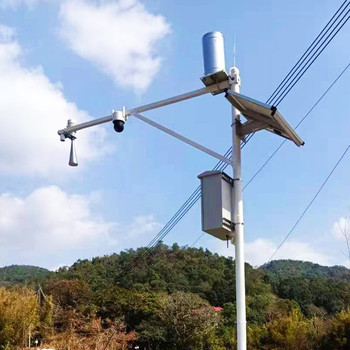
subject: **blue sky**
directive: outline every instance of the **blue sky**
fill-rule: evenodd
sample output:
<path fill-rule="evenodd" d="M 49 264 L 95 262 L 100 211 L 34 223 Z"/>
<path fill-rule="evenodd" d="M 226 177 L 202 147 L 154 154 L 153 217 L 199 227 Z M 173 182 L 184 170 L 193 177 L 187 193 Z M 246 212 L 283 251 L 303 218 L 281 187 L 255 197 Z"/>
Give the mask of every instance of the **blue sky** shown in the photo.
<path fill-rule="evenodd" d="M 38 265 L 52 269 L 82 259 L 146 245 L 182 204 L 199 184 L 197 175 L 214 167 L 216 160 L 130 117 L 122 134 L 116 134 L 111 124 L 78 132 L 77 149 L 80 167 L 68 167 L 69 142 L 61 143 L 56 132 L 65 126 L 68 118 L 84 121 L 108 115 L 112 109 L 130 108 L 203 87 L 199 78 L 203 75 L 201 38 L 208 31 L 217 30 L 224 33 L 227 71 L 233 63 L 233 36 L 237 38 L 236 63 L 240 70 L 242 82 L 241 92 L 263 102 L 267 99 L 341 4 L 324 0 L 283 2 L 275 0 L 259 1 L 214 1 L 122 0 L 0 0 L 0 134 L 0 266 L 15 264 Z M 346 73 L 300 127 L 297 131 L 307 144 L 299 149 L 289 141 L 244 192 L 246 252 L 247 261 L 254 265 L 265 263 L 302 212 L 349 143 L 350 119 L 350 71 Z M 296 230 L 275 258 L 302 259 L 329 265 L 339 264 L 348 265 L 345 255 L 345 243 L 337 228 L 349 214 L 350 206 L 349 154 L 343 161 Z M 221 95 L 202 97 L 150 112 L 145 115 L 220 153 L 224 153 L 231 144 L 230 106 Z M 348 23 L 278 107 L 292 126 L 300 120 L 350 61 L 350 28 Z M 280 143 L 281 139 L 266 132 L 259 132 L 243 150 L 243 181 L 247 181 Z M 201 235 L 199 202 L 165 239 L 166 244 L 190 245 Z M 232 255 L 233 247 L 227 249 L 225 243 L 205 235 L 195 244 L 225 255 Z"/>

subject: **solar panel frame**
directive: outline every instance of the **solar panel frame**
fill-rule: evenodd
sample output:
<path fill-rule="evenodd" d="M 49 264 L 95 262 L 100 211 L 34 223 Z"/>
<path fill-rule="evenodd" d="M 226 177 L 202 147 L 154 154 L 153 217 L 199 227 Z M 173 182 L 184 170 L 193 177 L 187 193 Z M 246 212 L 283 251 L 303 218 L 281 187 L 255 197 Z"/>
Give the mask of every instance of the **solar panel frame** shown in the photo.
<path fill-rule="evenodd" d="M 228 101 L 236 108 L 240 111 L 243 116 L 247 119 L 247 122 L 241 126 L 242 136 L 250 132 L 255 132 L 264 129 L 277 135 L 291 140 L 299 147 L 305 144 L 303 141 L 297 134 L 287 121 L 283 117 L 276 107 L 267 104 L 256 100 L 231 90 L 227 90 L 225 96 Z"/>

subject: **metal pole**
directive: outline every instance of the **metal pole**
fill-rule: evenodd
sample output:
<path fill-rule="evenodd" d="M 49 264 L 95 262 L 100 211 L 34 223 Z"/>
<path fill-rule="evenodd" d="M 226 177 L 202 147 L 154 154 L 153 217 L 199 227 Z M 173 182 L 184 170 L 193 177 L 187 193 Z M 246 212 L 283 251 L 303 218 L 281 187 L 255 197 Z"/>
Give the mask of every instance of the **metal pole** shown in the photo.
<path fill-rule="evenodd" d="M 241 168 L 241 140 L 237 133 L 236 127 L 240 120 L 240 114 L 239 110 L 232 106 L 232 125 L 233 151 L 232 161 L 234 185 L 233 192 L 233 214 L 232 216 L 235 229 L 234 243 L 235 245 L 235 258 L 236 280 L 236 298 L 237 320 L 237 350 L 247 350 L 246 329 L 246 315 L 245 292 L 244 245 L 244 232 L 243 209 L 242 187 Z M 240 79 L 238 67 L 232 67 L 230 71 L 230 81 L 231 89 L 236 92 L 240 93 Z"/>
<path fill-rule="evenodd" d="M 206 87 L 186 93 L 169 98 L 145 105 L 134 108 L 125 112 L 125 115 L 128 116 L 134 113 L 140 113 L 158 108 L 172 104 L 190 99 L 210 93 L 222 92 L 227 89 L 229 85 L 227 80 L 217 83 L 216 83 Z M 109 122 L 113 120 L 113 115 L 109 115 L 104 117 L 72 126 L 69 126 L 64 129 L 58 130 L 58 135 L 67 134 L 93 126 L 98 125 Z"/>

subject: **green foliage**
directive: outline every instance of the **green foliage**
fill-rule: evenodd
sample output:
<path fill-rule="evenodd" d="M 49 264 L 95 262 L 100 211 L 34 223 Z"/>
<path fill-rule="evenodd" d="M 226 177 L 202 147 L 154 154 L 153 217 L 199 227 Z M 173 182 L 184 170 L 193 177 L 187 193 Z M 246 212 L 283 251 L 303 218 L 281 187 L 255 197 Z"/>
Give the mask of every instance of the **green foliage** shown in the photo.
<path fill-rule="evenodd" d="M 304 317 L 299 310 L 295 309 L 288 315 L 272 320 L 261 327 L 254 326 L 249 328 L 248 335 L 249 333 L 249 339 L 253 349 L 257 349 L 292 350 L 305 350 L 314 349 L 315 343 L 313 336 L 313 328 L 311 322 Z"/>
<path fill-rule="evenodd" d="M 175 292 L 174 294 L 168 295 L 164 295 L 157 300 L 157 307 L 152 317 L 146 321 L 142 322 L 140 326 L 140 339 L 147 342 L 151 341 L 157 346 L 162 349 L 199 349 L 221 349 L 220 339 L 216 335 L 216 331 L 220 320 L 219 316 L 210 305 L 195 294 L 180 292 Z"/>
<path fill-rule="evenodd" d="M 102 291 L 111 286 L 117 285 L 122 288 L 136 290 L 142 292 L 158 292 L 173 293 L 177 291 L 182 291 L 196 294 L 216 306 L 221 306 L 228 302 L 235 302 L 235 268 L 233 259 L 223 257 L 206 250 L 185 247 L 181 248 L 176 245 L 170 248 L 161 243 L 151 250 L 142 247 L 136 251 L 130 250 L 109 256 L 79 261 L 70 268 L 64 268 L 59 270 L 55 277 L 70 279 L 79 279 L 87 282 L 93 292 Z M 264 273 L 253 269 L 250 265 L 246 264 L 246 271 L 248 288 L 247 289 L 248 294 L 260 293 L 259 288 L 271 288 L 262 281 Z"/>
<path fill-rule="evenodd" d="M 36 292 L 26 288 L 21 288 L 10 290 L 4 288 L 0 288 L 0 350 L 10 349 L 15 345 L 25 347 L 28 340 L 29 333 L 34 334 L 39 324 L 39 306 L 37 302 Z"/>
<path fill-rule="evenodd" d="M 342 266 L 332 266 L 334 267 L 323 266 L 309 262 L 292 260 L 274 260 L 263 266 L 260 268 L 268 272 L 272 275 L 277 275 L 281 277 L 287 278 L 300 277 L 310 278 L 321 277 L 333 279 L 337 279 L 346 281 L 350 281 L 350 270 Z"/>
<path fill-rule="evenodd" d="M 265 281 L 271 284 L 272 290 L 279 298 L 294 300 L 300 305 L 302 311 L 306 316 L 310 317 L 326 313 L 333 315 L 349 307 L 350 307 L 350 270 L 340 266 L 328 267 L 322 266 L 308 262 L 295 261 L 289 260 L 277 260 L 263 266 L 261 269 L 266 272 Z"/>
<path fill-rule="evenodd" d="M 12 265 L 6 267 L 0 268 L 0 284 L 6 285 L 10 284 L 14 284 L 25 283 L 33 279 L 41 279 L 47 277 L 51 272 L 43 268 L 33 266 L 21 265 Z"/>
<path fill-rule="evenodd" d="M 5 268 L 8 282 L 41 280 L 38 293 L 28 288 L 10 289 L 0 289 L 0 350 L 23 346 L 28 336 L 28 328 L 37 338 L 63 348 L 66 340 L 74 350 L 84 350 L 90 347 L 98 349 L 103 344 L 112 349 L 118 349 L 133 344 L 149 350 L 187 350 L 231 350 L 236 348 L 235 264 L 232 259 L 223 257 L 206 250 L 179 246 L 175 243 L 172 248 L 160 243 L 155 247 L 130 250 L 108 256 L 78 261 L 70 267 L 61 268 L 57 273 L 29 274 L 29 270 L 18 267 Z M 348 269 L 338 266 L 332 268 L 306 262 L 285 260 L 272 262 L 256 270 L 246 263 L 246 277 L 248 348 L 252 350 L 289 349 L 303 350 L 350 349 L 350 273 Z M 223 307 L 221 312 L 214 311 L 214 306 Z M 109 345 L 109 339 L 113 339 L 114 343 Z"/>
<path fill-rule="evenodd" d="M 310 278 L 296 277 L 286 278 L 280 277 L 282 278 L 275 279 L 271 282 L 273 291 L 279 297 L 285 299 L 295 300 L 300 306 L 305 315 L 309 315 L 309 311 L 312 306 L 323 309 L 330 314 L 335 314 L 350 306 L 350 283 L 348 282 L 320 277 Z"/>
<path fill-rule="evenodd" d="M 328 327 L 329 329 L 325 333 L 322 338 L 322 350 L 332 349 L 343 350 L 350 349 L 350 310 L 346 310 L 339 313 L 329 322 Z"/>

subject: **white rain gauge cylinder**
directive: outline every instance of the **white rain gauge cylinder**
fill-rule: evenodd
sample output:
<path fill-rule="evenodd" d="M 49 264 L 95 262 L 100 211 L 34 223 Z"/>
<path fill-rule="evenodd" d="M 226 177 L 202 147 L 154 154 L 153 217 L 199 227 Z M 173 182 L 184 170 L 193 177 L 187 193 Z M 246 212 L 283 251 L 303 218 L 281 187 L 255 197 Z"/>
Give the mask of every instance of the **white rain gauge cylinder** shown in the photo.
<path fill-rule="evenodd" d="M 224 40 L 223 36 L 221 32 L 213 31 L 215 32 L 210 32 L 204 35 L 202 39 L 202 44 L 204 64 L 204 76 L 209 76 L 225 70 L 225 57 L 224 44 Z"/>

